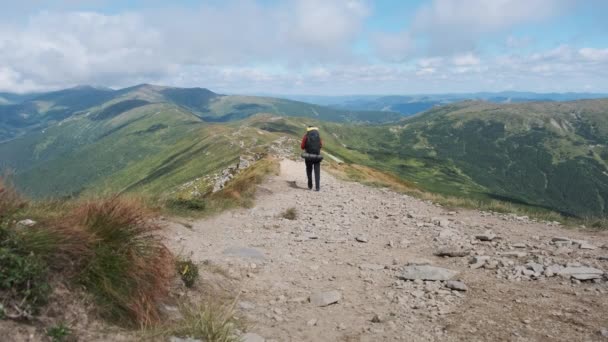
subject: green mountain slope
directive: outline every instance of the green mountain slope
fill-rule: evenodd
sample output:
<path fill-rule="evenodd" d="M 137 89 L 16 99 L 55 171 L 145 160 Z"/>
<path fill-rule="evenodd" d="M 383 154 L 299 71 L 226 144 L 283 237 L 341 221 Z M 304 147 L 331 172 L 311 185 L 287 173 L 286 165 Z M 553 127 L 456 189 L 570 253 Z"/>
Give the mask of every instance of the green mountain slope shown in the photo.
<path fill-rule="evenodd" d="M 23 101 L 16 103 L 0 100 L 0 142 L 10 140 L 27 132 L 39 130 L 72 116 L 106 108 L 110 111 L 118 112 L 130 109 L 134 106 L 151 103 L 176 105 L 194 114 L 207 122 L 226 122 L 243 119 L 261 113 L 277 115 L 306 117 L 329 121 L 342 122 L 376 123 L 396 121 L 402 117 L 397 113 L 378 111 L 362 111 L 340 110 L 294 101 L 267 97 L 219 95 L 205 88 L 176 88 L 143 84 L 137 86 L 116 90 L 83 86 L 53 92 L 20 97 Z"/>
<path fill-rule="evenodd" d="M 533 103 L 509 105 L 499 105 L 480 102 L 467 102 L 438 108 L 404 121 L 400 124 L 364 128 L 355 126 L 329 125 L 324 128 L 337 137 L 339 145 L 332 148 L 334 153 L 347 160 L 391 171 L 429 190 L 446 194 L 480 198 L 494 198 L 557 210 L 565 214 L 579 216 L 608 216 L 608 100 L 585 100 L 562 103 Z"/>
<path fill-rule="evenodd" d="M 203 178 L 237 162 L 240 156 L 262 152 L 283 136 L 299 140 L 307 123 L 321 126 L 326 151 L 348 162 L 360 164 L 391 172 L 429 191 L 477 199 L 498 199 L 554 210 L 579 217 L 608 215 L 608 100 L 511 104 L 507 105 L 472 101 L 442 106 L 398 122 L 368 125 L 362 122 L 378 120 L 375 113 L 347 112 L 300 102 L 261 97 L 220 95 L 201 88 L 184 89 L 141 85 L 117 91 L 83 87 L 38 96 L 18 104 L 32 110 L 32 115 L 19 115 L 12 122 L 6 111 L 7 106 L 0 106 L 0 118 L 14 126 L 28 122 L 11 140 L 0 144 L 0 169 L 14 170 L 16 182 L 20 189 L 33 196 L 59 196 L 105 192 L 135 191 L 155 195 L 171 193 L 187 182 L 209 182 Z"/>

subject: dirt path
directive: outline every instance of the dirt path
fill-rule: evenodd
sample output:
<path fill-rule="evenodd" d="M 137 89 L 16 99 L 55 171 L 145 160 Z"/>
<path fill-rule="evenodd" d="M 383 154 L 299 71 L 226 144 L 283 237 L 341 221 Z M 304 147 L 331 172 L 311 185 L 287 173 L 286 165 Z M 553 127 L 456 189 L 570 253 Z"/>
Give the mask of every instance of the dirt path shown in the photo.
<path fill-rule="evenodd" d="M 192 223 L 192 228 L 171 222 L 168 232 L 170 247 L 177 253 L 190 256 L 197 262 L 215 265 L 241 289 L 237 311 L 251 324 L 250 330 L 270 341 L 348 341 L 511 340 L 515 341 L 558 340 L 569 341 L 602 340 L 601 329 L 608 328 L 608 286 L 604 275 L 599 279 L 581 282 L 565 275 L 550 277 L 553 268 L 587 266 L 608 271 L 608 249 L 600 248 L 608 243 L 607 233 L 578 232 L 517 217 L 463 210 L 454 212 L 414 198 L 389 191 L 337 180 L 326 173 L 322 174 L 321 192 L 307 191 L 303 164 L 286 160 L 281 162 L 281 174 L 270 179 L 259 188 L 255 208 L 230 211 L 209 219 Z M 460 272 L 453 279 L 462 281 L 469 289 L 464 292 L 448 289 L 443 281 L 409 281 L 398 279 L 407 264 L 428 264 Z M 310 296 L 322 291 L 338 291 L 340 298 L 337 304 L 318 306 L 308 301 Z M 292 207 L 297 208 L 297 220 L 286 220 L 280 214 Z M 498 236 L 491 241 L 480 241 L 475 236 L 489 230 Z M 451 253 L 462 257 L 441 257 L 433 255 L 441 249 Z M 472 268 L 468 261 L 475 256 L 483 256 L 478 264 Z M 572 239 L 561 242 L 551 242 L 554 238 L 563 236 Z M 325 293 L 325 299 L 331 302 L 333 293 Z"/>

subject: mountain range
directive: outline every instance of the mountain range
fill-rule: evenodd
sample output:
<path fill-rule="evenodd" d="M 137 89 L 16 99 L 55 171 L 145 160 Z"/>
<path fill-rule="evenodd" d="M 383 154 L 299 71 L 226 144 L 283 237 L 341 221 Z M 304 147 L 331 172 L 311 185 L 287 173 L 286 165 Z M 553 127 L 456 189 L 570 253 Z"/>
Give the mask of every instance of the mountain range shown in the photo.
<path fill-rule="evenodd" d="M 571 101 L 585 99 L 591 99 L 608 98 L 608 94 L 594 93 L 543 93 L 504 91 L 502 92 L 491 92 L 440 94 L 402 95 L 380 96 L 367 95 L 351 96 L 286 96 L 286 98 L 328 106 L 340 109 L 359 110 L 373 110 L 392 111 L 400 113 L 404 115 L 412 115 L 432 108 L 436 106 L 469 100 L 477 100 L 495 103 L 549 102 L 556 101 Z"/>
<path fill-rule="evenodd" d="M 10 103 L 0 104 L 0 154 L 0 168 L 11 171 L 16 185 L 31 197 L 60 197 L 122 192 L 136 192 L 152 196 L 197 196 L 210 188 L 210 177 L 245 157 L 266 153 L 280 142 L 292 141 L 285 148 L 298 151 L 297 142 L 307 124 L 316 124 L 322 129 L 326 152 L 349 163 L 364 165 L 391 173 L 427 191 L 481 200 L 498 199 L 578 217 L 602 217 L 608 215 L 608 99 L 507 103 L 473 100 L 438 104 L 423 112 L 411 116 L 391 111 L 356 111 L 269 97 L 222 95 L 203 88 L 177 88 L 146 85 L 116 90 L 85 86 L 47 93 L 18 96 L 3 96 Z"/>

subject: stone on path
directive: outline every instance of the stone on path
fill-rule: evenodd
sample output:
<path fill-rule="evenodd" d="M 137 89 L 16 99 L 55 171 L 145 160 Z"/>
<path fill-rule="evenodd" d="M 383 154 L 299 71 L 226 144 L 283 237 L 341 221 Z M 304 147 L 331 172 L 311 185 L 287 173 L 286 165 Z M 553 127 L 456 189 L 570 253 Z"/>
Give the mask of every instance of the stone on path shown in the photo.
<path fill-rule="evenodd" d="M 20 227 L 32 227 L 37 224 L 37 222 L 33 220 L 29 219 L 25 219 L 20 221 L 16 224 Z"/>
<path fill-rule="evenodd" d="M 485 232 L 486 233 L 476 235 L 475 238 L 481 241 L 492 241 L 498 237 L 493 233 L 489 231 Z"/>
<path fill-rule="evenodd" d="M 369 242 L 368 241 L 368 237 L 366 236 L 358 236 L 354 239 L 358 242 L 365 243 Z"/>
<path fill-rule="evenodd" d="M 241 338 L 242 342 L 265 342 L 265 339 L 259 335 L 254 333 L 245 333 Z"/>
<path fill-rule="evenodd" d="M 579 249 L 593 250 L 597 248 L 586 241 L 580 241 Z"/>
<path fill-rule="evenodd" d="M 453 281 L 451 280 L 446 282 L 446 287 L 453 290 L 462 291 L 467 291 L 468 289 L 466 285 L 463 282 L 459 281 Z"/>
<path fill-rule="evenodd" d="M 509 257 L 522 258 L 528 255 L 524 252 L 518 252 L 512 251 L 514 252 L 499 252 L 498 254 L 505 257 Z"/>
<path fill-rule="evenodd" d="M 568 267 L 562 269 L 559 274 L 563 276 L 569 276 L 575 279 L 580 280 L 588 280 L 597 279 L 601 278 L 604 273 L 602 270 L 590 267 L 581 266 L 577 267 L 572 266 Z"/>
<path fill-rule="evenodd" d="M 425 265 L 429 265 L 432 263 L 429 260 L 421 258 L 414 258 L 407 260 L 406 265 L 406 266 Z"/>
<path fill-rule="evenodd" d="M 561 265 L 554 264 L 554 265 L 549 266 L 546 268 L 544 273 L 546 277 L 552 277 L 560 273 L 563 268 Z"/>
<path fill-rule="evenodd" d="M 203 342 L 203 341 L 199 339 L 189 338 L 182 338 L 174 336 L 171 336 L 169 339 L 170 342 Z"/>
<path fill-rule="evenodd" d="M 490 259 L 490 257 L 488 256 L 474 256 L 469 263 L 470 263 L 470 268 L 475 269 L 477 269 L 483 267 Z"/>
<path fill-rule="evenodd" d="M 264 260 L 265 258 L 264 254 L 259 250 L 254 248 L 246 247 L 231 247 L 224 250 L 222 254 L 232 256 L 243 258 L 248 258 L 255 259 Z"/>
<path fill-rule="evenodd" d="M 436 252 L 435 253 L 436 256 L 447 257 L 463 257 L 469 255 L 469 251 L 458 247 L 446 247 L 440 249 Z"/>
<path fill-rule="evenodd" d="M 341 293 L 338 291 L 327 291 L 325 292 L 319 292 L 315 293 L 310 296 L 310 300 L 311 304 L 316 305 L 314 306 L 322 307 L 337 303 L 341 300 Z"/>
<path fill-rule="evenodd" d="M 382 270 L 386 267 L 383 265 L 378 264 L 364 263 L 366 264 L 362 264 L 358 267 L 362 270 Z"/>
<path fill-rule="evenodd" d="M 416 280 L 418 279 L 423 280 L 440 281 L 449 280 L 459 273 L 458 272 L 451 270 L 439 267 L 427 265 L 417 265 L 413 266 L 408 266 L 404 267 L 403 272 L 397 277 L 404 280 Z"/>

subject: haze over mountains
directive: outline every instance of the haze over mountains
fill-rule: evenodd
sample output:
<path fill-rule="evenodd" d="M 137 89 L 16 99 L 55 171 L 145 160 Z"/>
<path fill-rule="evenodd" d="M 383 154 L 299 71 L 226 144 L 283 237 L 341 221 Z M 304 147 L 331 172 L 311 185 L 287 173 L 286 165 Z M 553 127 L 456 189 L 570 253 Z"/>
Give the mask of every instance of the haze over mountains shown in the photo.
<path fill-rule="evenodd" d="M 238 162 L 240 158 L 262 153 L 284 138 L 293 139 L 286 148 L 295 150 L 305 124 L 321 125 L 327 152 L 350 163 L 365 165 L 390 172 L 428 191 L 483 200 L 498 199 L 549 209 L 576 216 L 603 216 L 607 214 L 608 188 L 608 100 L 602 99 L 561 102 L 528 102 L 508 104 L 472 100 L 460 102 L 448 96 L 429 98 L 439 101 L 428 111 L 409 117 L 411 113 L 382 110 L 355 111 L 276 98 L 217 94 L 205 88 L 178 88 L 148 85 L 140 85 L 118 90 L 85 86 L 36 95 L 4 96 L 12 102 L 0 107 L 0 160 L 1 168 L 14 171 L 14 180 L 24 192 L 37 197 L 136 191 L 156 196 L 174 196 L 189 193 L 183 186 L 196 180 L 198 188 L 209 189 L 209 180 L 202 179 Z"/>
<path fill-rule="evenodd" d="M 431 94 L 409 95 L 390 95 L 386 96 L 370 95 L 328 96 L 285 95 L 280 97 L 343 109 L 358 110 L 378 110 L 398 112 L 405 115 L 410 115 L 418 113 L 439 105 L 468 100 L 478 100 L 496 103 L 546 102 L 553 101 L 568 101 L 588 99 L 608 98 L 608 94 L 596 93 L 545 93 L 505 91 L 501 92 L 460 93 L 452 94 Z"/>

